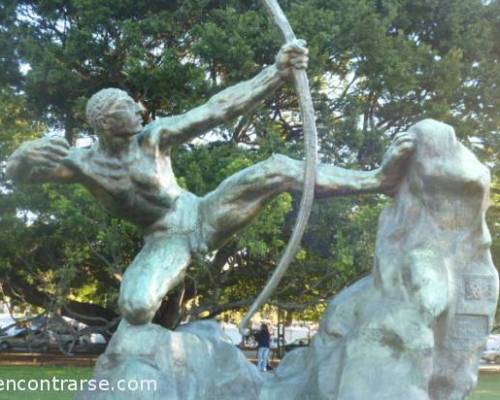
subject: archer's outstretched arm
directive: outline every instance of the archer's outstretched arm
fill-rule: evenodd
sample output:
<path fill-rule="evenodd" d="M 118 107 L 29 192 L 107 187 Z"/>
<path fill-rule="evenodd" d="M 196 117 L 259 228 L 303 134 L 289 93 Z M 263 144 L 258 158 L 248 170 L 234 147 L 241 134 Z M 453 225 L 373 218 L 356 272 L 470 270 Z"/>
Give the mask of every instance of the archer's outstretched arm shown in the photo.
<path fill-rule="evenodd" d="M 67 156 L 69 152 L 69 145 L 65 139 L 58 137 L 46 137 L 39 139 L 23 143 L 9 158 L 7 162 L 7 177 L 15 182 L 22 183 L 35 183 L 56 182 L 63 183 L 72 181 L 74 174 L 72 170 L 65 166 L 62 162 Z"/>
<path fill-rule="evenodd" d="M 266 68 L 253 78 L 230 87 L 213 96 L 208 102 L 185 113 L 174 117 L 161 118 L 151 123 L 150 129 L 160 134 L 160 144 L 165 145 L 174 145 L 186 142 L 224 122 L 229 121 L 240 115 L 247 113 L 254 108 L 265 98 L 286 82 L 291 75 L 291 68 L 306 68 L 308 60 L 304 41 L 298 40 L 284 45 L 278 54 L 275 64 Z"/>

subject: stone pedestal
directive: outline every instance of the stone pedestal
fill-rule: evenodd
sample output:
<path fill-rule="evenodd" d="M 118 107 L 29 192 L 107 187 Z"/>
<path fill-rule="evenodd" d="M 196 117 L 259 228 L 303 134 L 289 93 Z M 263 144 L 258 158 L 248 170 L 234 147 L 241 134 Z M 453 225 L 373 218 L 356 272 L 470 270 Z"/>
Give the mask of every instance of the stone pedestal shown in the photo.
<path fill-rule="evenodd" d="M 95 379 L 101 382 L 109 382 L 109 391 L 106 385 L 105 390 L 89 390 L 78 397 L 79 400 L 189 400 L 212 399 L 233 399 L 252 400 L 258 398 L 263 375 L 245 358 L 244 354 L 225 337 L 215 321 L 204 321 L 190 324 L 174 332 L 153 324 L 138 326 L 122 324 L 113 337 L 105 353 L 99 357 L 96 367 Z"/>

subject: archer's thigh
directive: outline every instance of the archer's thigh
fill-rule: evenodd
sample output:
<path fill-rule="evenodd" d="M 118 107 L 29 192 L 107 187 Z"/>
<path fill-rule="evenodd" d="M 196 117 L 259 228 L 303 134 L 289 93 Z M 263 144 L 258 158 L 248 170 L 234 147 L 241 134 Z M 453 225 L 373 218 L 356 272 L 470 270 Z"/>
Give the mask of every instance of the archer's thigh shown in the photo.
<path fill-rule="evenodd" d="M 188 240 L 183 237 L 159 237 L 147 239 L 144 247 L 124 273 L 120 289 L 119 306 L 122 314 L 131 324 L 144 324 L 150 322 L 153 318 L 167 292 L 182 281 L 187 267 L 191 259 L 191 254 Z"/>
<path fill-rule="evenodd" d="M 203 234 L 209 248 L 218 248 L 236 232 L 247 225 L 265 206 L 270 200 L 279 194 L 289 190 L 295 182 L 295 173 L 288 168 L 290 159 L 280 155 L 275 155 L 266 160 L 244 169 L 227 178 L 212 192 L 201 198 L 200 209 Z"/>

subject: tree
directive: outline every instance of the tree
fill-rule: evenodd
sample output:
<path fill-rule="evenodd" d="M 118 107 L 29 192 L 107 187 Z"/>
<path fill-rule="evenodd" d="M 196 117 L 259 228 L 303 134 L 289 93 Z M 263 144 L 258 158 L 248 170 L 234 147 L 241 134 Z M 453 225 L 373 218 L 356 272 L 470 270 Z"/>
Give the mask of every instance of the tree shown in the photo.
<path fill-rule="evenodd" d="M 4 74 L 0 74 L 5 117 L 0 119 L 1 161 L 21 141 L 41 134 L 42 127 L 61 129 L 70 142 L 92 135 L 84 120 L 84 103 L 96 90 L 110 86 L 122 87 L 145 104 L 150 118 L 182 112 L 197 105 L 225 86 L 248 78 L 271 62 L 282 41 L 257 1 L 207 0 L 114 2 L 106 0 L 8 0 L 0 10 L 6 16 L 0 30 L 0 41 L 11 43 L 0 54 Z M 483 160 L 495 166 L 498 154 L 500 51 L 498 44 L 500 1 L 437 0 L 417 2 L 408 0 L 305 0 L 281 3 L 299 37 L 307 38 L 312 66 L 309 71 L 320 132 L 322 160 L 346 167 L 366 169 L 375 167 L 392 135 L 422 118 L 433 117 L 455 125 L 459 137 L 473 145 Z M 2 196 L 2 234 L 6 244 L 0 252 L 4 284 L 10 295 L 43 307 L 54 303 L 62 310 L 79 310 L 80 318 L 100 316 L 103 324 L 116 316 L 116 296 L 120 275 L 140 246 L 140 238 L 134 227 L 105 215 L 81 187 L 12 188 L 7 181 Z M 194 261 L 183 284 L 165 300 L 156 321 L 173 327 L 183 318 L 204 318 L 249 305 L 274 268 L 288 238 L 297 207 L 297 198 L 285 194 L 272 203 L 255 223 L 211 257 Z M 271 302 L 297 313 L 324 300 L 371 269 L 376 218 L 386 199 L 376 195 L 361 198 L 326 201 L 317 203 L 300 253 Z M 213 189 L 224 177 L 277 151 L 301 158 L 302 128 L 293 89 L 288 86 L 256 111 L 211 132 L 203 141 L 177 149 L 174 166 L 182 184 L 198 195 Z M 498 253 L 498 227 L 494 227 L 494 252 Z M 490 220 L 495 221 L 498 205 L 490 213 Z"/>

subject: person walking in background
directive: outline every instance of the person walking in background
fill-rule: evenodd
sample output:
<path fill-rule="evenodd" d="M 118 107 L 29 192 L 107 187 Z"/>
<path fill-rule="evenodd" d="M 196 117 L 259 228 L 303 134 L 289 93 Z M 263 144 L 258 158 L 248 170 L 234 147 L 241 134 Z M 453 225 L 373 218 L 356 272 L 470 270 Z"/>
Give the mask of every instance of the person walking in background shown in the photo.
<path fill-rule="evenodd" d="M 255 339 L 258 344 L 258 361 L 257 366 L 260 371 L 267 371 L 268 360 L 270 349 L 270 333 L 266 324 L 262 324 L 260 331 L 256 332 Z"/>

